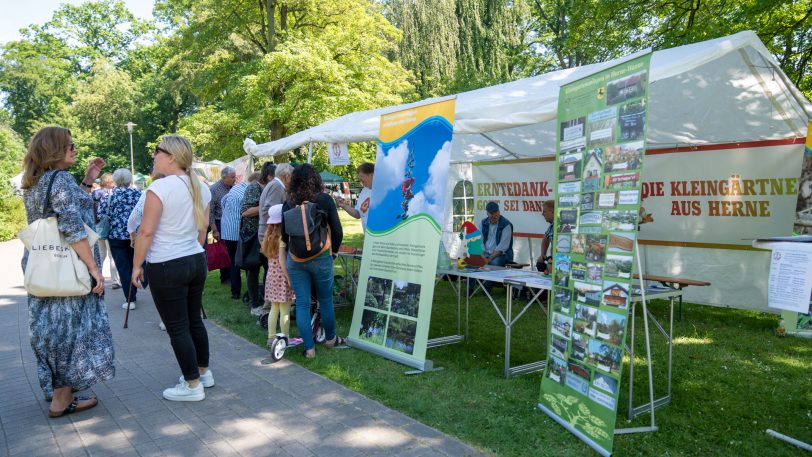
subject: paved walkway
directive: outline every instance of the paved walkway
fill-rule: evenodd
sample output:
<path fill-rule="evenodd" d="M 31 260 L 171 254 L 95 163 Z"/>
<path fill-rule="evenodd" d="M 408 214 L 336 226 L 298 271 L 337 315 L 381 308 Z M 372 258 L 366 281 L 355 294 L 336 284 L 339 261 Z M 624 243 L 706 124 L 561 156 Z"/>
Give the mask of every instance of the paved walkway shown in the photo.
<path fill-rule="evenodd" d="M 176 382 L 179 372 L 166 334 L 158 329 L 158 316 L 150 297 L 139 295 L 139 309 L 131 311 L 129 329 L 123 329 L 122 292 L 106 290 L 117 359 L 117 376 L 111 381 L 93 387 L 101 403 L 92 410 L 55 419 L 47 418 L 48 408 L 36 377 L 34 356 L 29 343 L 26 298 L 19 263 L 23 245 L 17 240 L 0 244 L 0 384 L 4 389 L 0 401 L 0 456 L 300 456 L 454 456 L 479 455 L 479 451 L 286 360 L 267 366 L 259 364 L 268 352 L 207 321 L 212 351 L 211 365 L 217 386 L 206 390 L 207 398 L 203 402 L 178 403 L 162 400 L 161 391 Z"/>

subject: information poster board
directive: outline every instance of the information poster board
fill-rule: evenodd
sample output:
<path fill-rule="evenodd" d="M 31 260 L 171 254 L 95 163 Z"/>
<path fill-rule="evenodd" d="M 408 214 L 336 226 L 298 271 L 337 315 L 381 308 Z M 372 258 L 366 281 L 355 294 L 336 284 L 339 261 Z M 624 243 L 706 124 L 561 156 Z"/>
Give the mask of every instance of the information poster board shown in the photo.
<path fill-rule="evenodd" d="M 556 214 L 554 223 L 553 286 L 548 332 L 548 357 L 542 382 L 539 407 L 556 421 L 600 453 L 608 456 L 612 451 L 626 332 L 630 303 L 635 238 L 637 234 L 646 133 L 650 53 L 561 87 L 559 98 L 556 197 Z"/>
<path fill-rule="evenodd" d="M 350 165 L 350 159 L 348 151 L 348 147 L 346 143 L 327 143 L 327 147 L 330 165 L 333 166 L 339 166 Z"/>
<path fill-rule="evenodd" d="M 419 369 L 427 369 L 426 352 L 443 215 L 445 210 L 445 190 L 447 185 L 455 107 L 456 100 L 452 99 L 381 116 L 379 145 L 375 168 L 356 300 L 349 338 L 349 344 Z"/>

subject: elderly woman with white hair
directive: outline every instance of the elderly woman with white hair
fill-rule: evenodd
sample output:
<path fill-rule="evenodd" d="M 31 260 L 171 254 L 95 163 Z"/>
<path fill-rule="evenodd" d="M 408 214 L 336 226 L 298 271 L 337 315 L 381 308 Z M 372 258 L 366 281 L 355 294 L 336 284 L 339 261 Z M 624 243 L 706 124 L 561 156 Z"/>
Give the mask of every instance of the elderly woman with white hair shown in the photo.
<path fill-rule="evenodd" d="M 132 188 L 133 177 L 130 171 L 122 168 L 114 171 L 113 180 L 115 187 L 108 198 L 101 203 L 99 210 L 99 216 L 108 216 L 110 221 L 110 231 L 108 237 L 108 241 L 120 278 L 131 278 L 134 252 L 131 245 L 127 224 L 129 216 L 139 199 L 141 193 L 136 189 Z M 122 280 L 122 290 L 125 300 L 121 307 L 125 309 L 129 306 L 131 310 L 136 307 L 137 289 L 126 280 Z"/>

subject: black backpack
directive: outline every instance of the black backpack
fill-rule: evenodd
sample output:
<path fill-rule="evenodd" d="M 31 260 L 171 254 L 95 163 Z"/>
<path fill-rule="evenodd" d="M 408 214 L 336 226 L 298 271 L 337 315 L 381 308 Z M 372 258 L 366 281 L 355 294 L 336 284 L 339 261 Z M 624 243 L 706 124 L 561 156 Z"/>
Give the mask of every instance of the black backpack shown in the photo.
<path fill-rule="evenodd" d="M 327 213 L 314 203 L 305 201 L 283 213 L 285 232 L 289 237 L 288 248 L 292 260 L 296 262 L 307 262 L 321 255 L 331 248 L 330 231 L 327 222 Z"/>

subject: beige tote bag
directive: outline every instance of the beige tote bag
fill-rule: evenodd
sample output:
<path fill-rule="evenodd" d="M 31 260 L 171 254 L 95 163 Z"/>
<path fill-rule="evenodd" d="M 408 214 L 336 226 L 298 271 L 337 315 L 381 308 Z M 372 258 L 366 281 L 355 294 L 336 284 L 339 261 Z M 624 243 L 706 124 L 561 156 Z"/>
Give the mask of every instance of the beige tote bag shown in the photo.
<path fill-rule="evenodd" d="M 28 258 L 24 278 L 24 285 L 29 294 L 39 297 L 56 297 L 88 295 L 92 288 L 91 277 L 86 266 L 59 231 L 57 217 L 49 217 L 35 220 L 18 234 L 19 239 L 23 242 L 28 252 Z M 88 226 L 84 224 L 91 250 L 98 240 L 98 235 Z M 46 195 L 43 214 L 48 207 L 52 185 L 57 172 L 52 175 Z"/>

